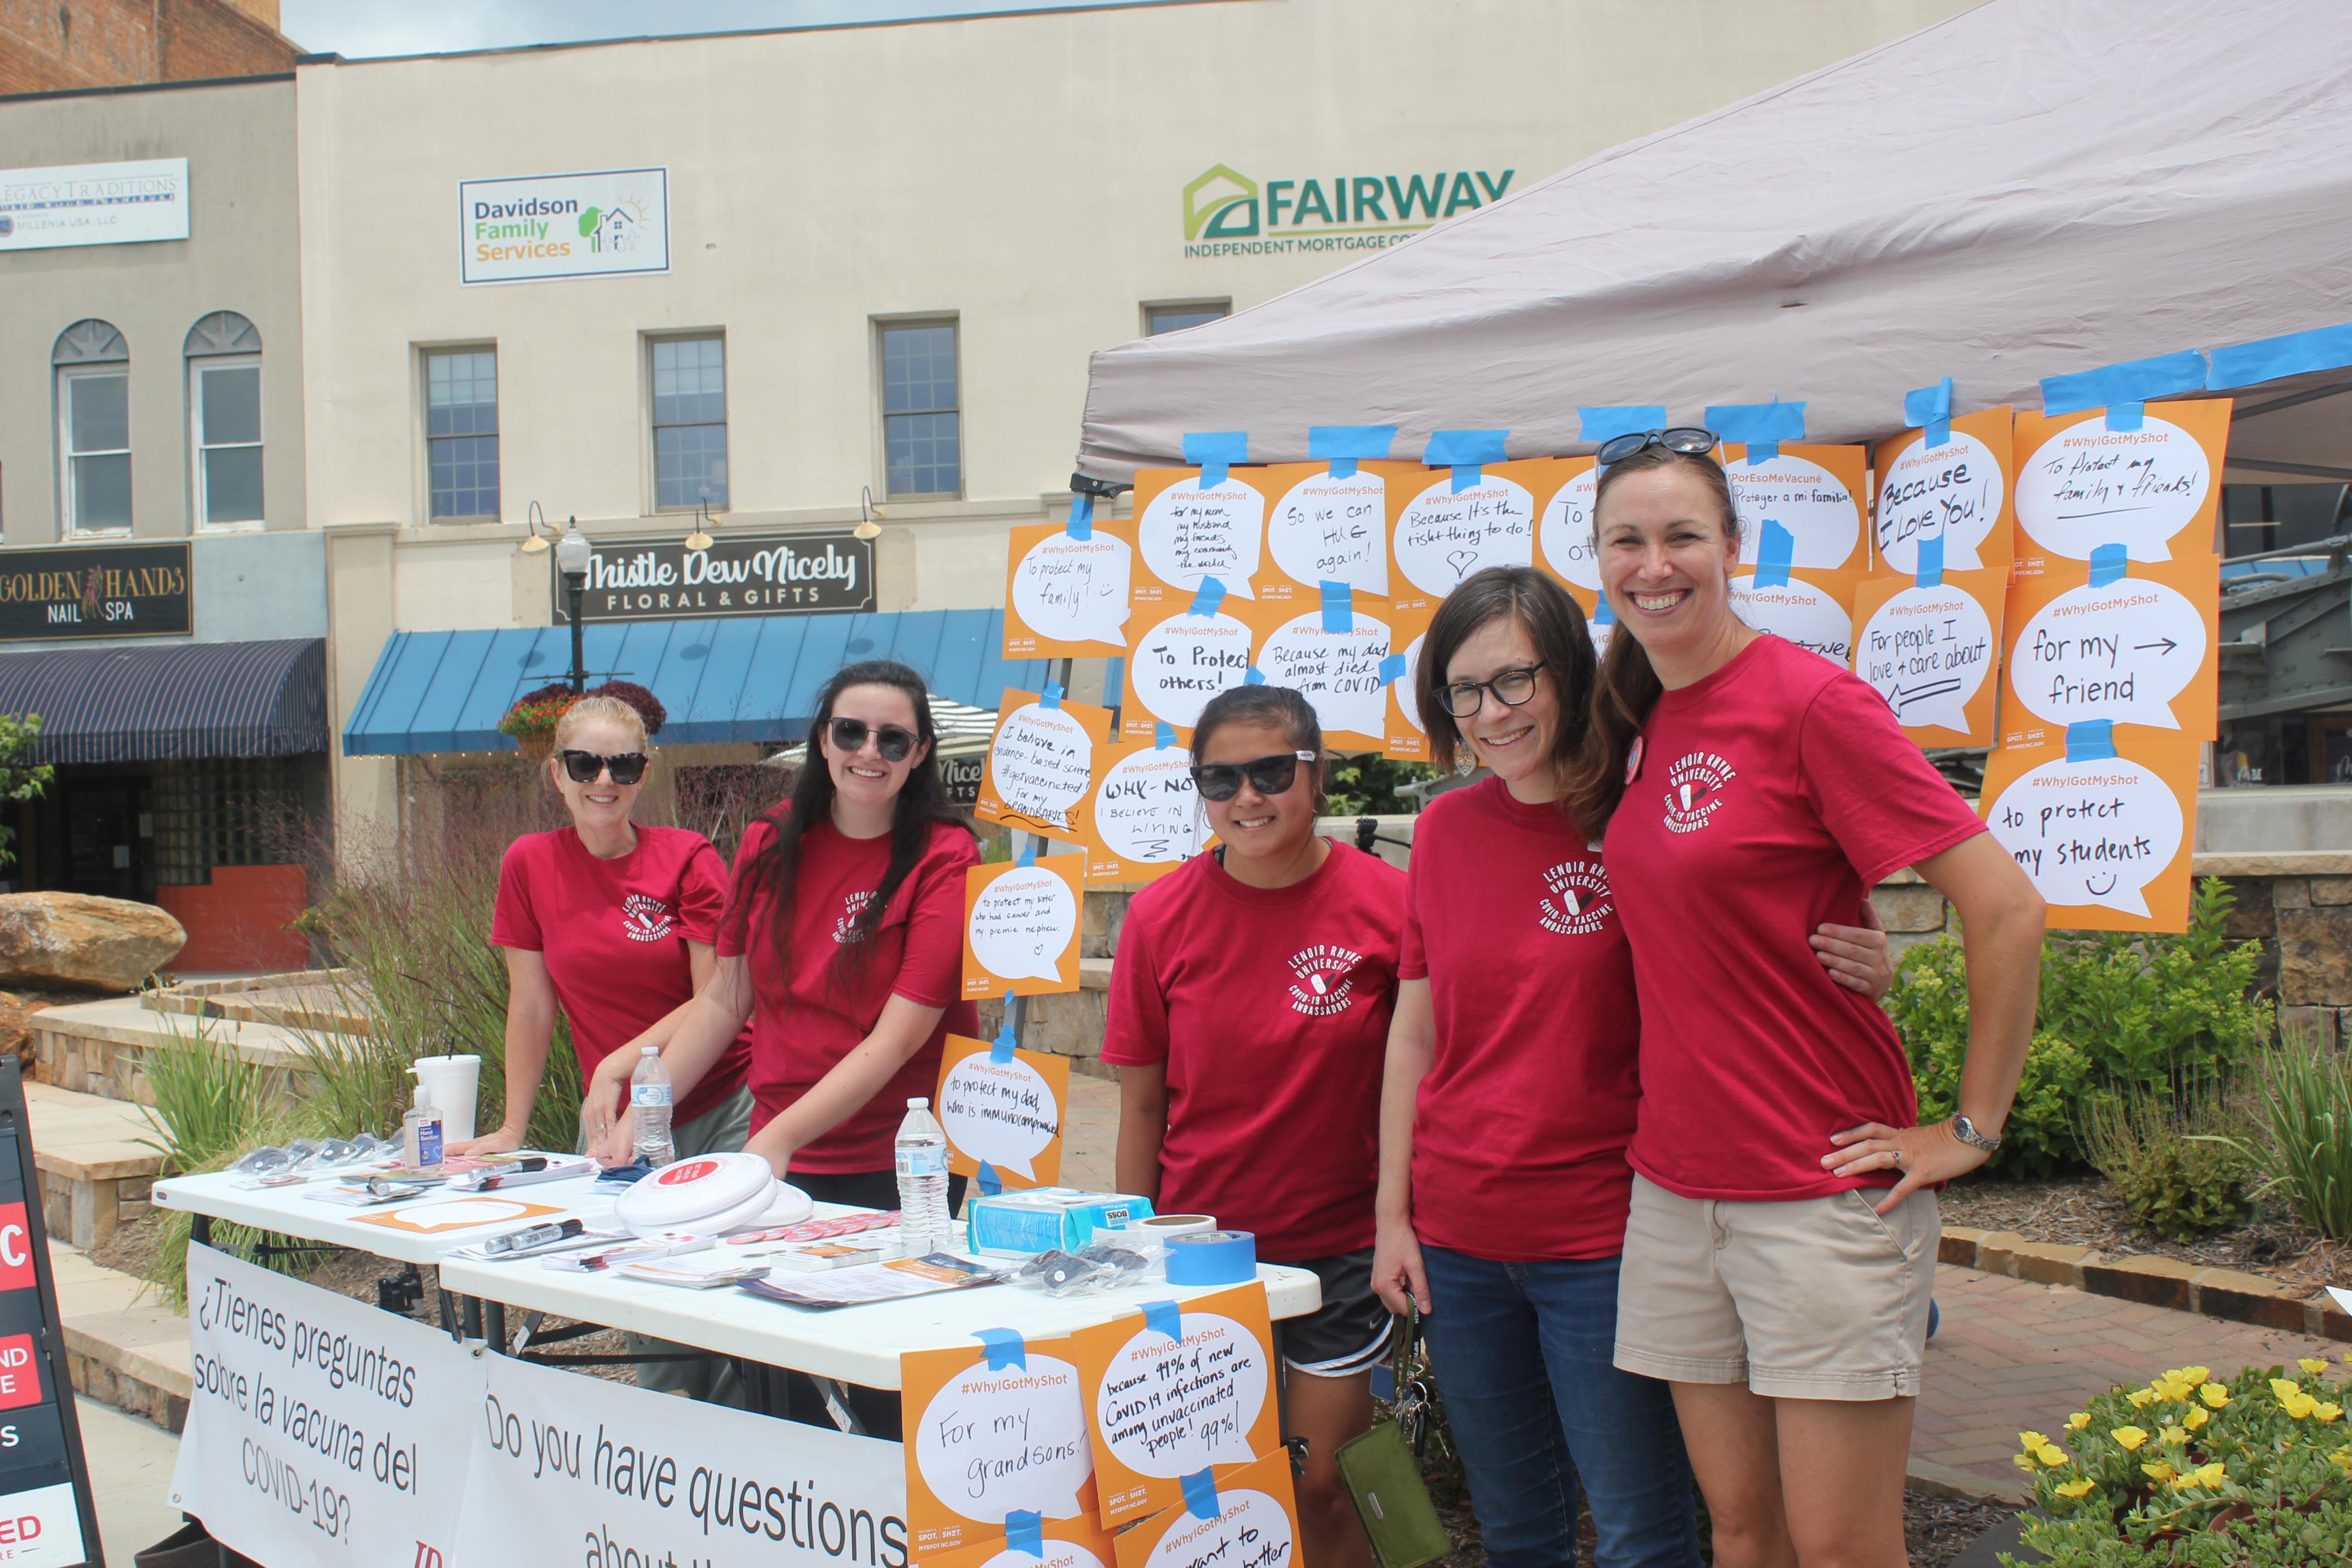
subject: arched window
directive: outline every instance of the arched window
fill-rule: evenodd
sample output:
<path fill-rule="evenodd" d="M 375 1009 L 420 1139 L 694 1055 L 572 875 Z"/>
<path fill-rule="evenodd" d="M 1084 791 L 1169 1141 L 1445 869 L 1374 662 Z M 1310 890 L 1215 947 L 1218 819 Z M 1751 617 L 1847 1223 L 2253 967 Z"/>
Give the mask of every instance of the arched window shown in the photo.
<path fill-rule="evenodd" d="M 193 471 L 191 482 L 198 528 L 258 528 L 264 520 L 260 335 L 250 321 L 237 312 L 224 310 L 205 315 L 190 329 L 184 342 Z"/>
<path fill-rule="evenodd" d="M 53 349 L 62 524 L 67 535 L 118 535 L 129 532 L 131 521 L 128 347 L 121 332 L 109 322 L 93 319 L 77 321 L 59 335 Z"/>

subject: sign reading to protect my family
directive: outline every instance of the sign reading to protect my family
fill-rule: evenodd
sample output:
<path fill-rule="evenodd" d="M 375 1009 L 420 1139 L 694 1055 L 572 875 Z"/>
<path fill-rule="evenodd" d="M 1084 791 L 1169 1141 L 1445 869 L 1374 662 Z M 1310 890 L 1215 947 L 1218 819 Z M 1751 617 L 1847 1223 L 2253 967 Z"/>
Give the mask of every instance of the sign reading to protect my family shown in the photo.
<path fill-rule="evenodd" d="M 1022 864 L 1003 863 L 974 867 L 967 870 L 963 994 L 967 999 L 1073 992 L 1077 989 L 1080 924 L 1087 859 L 1084 855 L 1057 855 Z"/>
<path fill-rule="evenodd" d="M 1004 1544 L 1016 1526 L 1025 1533 L 1041 1522 L 1079 1520 L 1094 1510 L 1093 1456 L 1079 1372 L 1069 1339 L 1028 1341 L 1011 1329 L 979 1330 L 971 1345 L 904 1353 L 900 1358 L 905 1476 L 911 1558 L 927 1565 L 937 1553 L 988 1543 Z"/>
<path fill-rule="evenodd" d="M 2187 929 L 2190 889 L 2190 858 L 2201 736 L 2134 729 L 2120 747 L 2112 726 L 2095 721 L 2071 727 L 2060 746 L 2003 748 L 1989 756 L 1979 805 L 1992 835 L 2027 873 L 2050 907 L 2048 923 L 2053 928 L 2182 931 Z"/>
<path fill-rule="evenodd" d="M 975 816 L 1066 842 L 1083 843 L 1094 769 L 1094 748 L 1110 740 L 1111 714 L 1106 708 L 1061 701 L 1058 687 L 1040 694 L 1008 689 L 1003 695 L 999 724 L 990 744 Z"/>
<path fill-rule="evenodd" d="M 1118 744 L 1102 751 L 1090 821 L 1093 836 L 1087 846 L 1087 878 L 1094 881 L 1131 882 L 1150 880 L 1172 870 L 1206 847 L 1213 837 L 1191 771 L 1191 752 L 1175 740 L 1172 728 L 1164 739 Z"/>
<path fill-rule="evenodd" d="M 1263 1284 L 1253 1282 L 1182 1302 L 1160 1301 L 1072 1334 L 1092 1436 L 1102 1521 L 1113 1527 L 1184 1501 L 1187 1479 L 1280 1454 L 1271 1329 Z"/>
<path fill-rule="evenodd" d="M 1011 530 L 1003 656 L 1007 660 L 1065 657 L 1118 657 L 1128 647 L 1126 629 L 1130 620 L 1129 577 L 1133 548 L 1121 525 L 1114 526 L 1098 520 L 1088 522 L 1081 538 L 1061 524 L 1027 525 Z"/>
<path fill-rule="evenodd" d="M 1118 1568 L 1296 1568 L 1299 1526 L 1287 1453 L 1277 1453 L 1223 1475 L 1202 1476 L 1185 1483 L 1185 1499 L 1117 1536 Z"/>
<path fill-rule="evenodd" d="M 992 1044 L 949 1034 L 935 1104 L 950 1145 L 950 1170 L 977 1179 L 984 1192 L 1054 1184 L 1059 1180 L 1064 1112 L 1068 1102 L 1069 1058 L 1019 1049 L 1005 1037 Z"/>
<path fill-rule="evenodd" d="M 2017 552 L 2023 568 L 2057 571 L 2062 562 L 2094 562 L 2102 547 L 2121 546 L 2131 563 L 2161 563 L 2182 555 L 2210 552 L 2232 402 L 2224 397 L 2158 404 L 2114 420 L 2104 408 L 2053 417 L 2022 413 L 2015 420 L 2017 523 L 2023 536 Z"/>
<path fill-rule="evenodd" d="M 1220 467 L 1140 470 L 1137 473 L 1134 498 L 1135 564 L 1130 576 L 1130 598 L 1140 615 L 1181 605 L 1196 595 L 1204 582 L 1213 578 L 1227 595 L 1246 600 L 1254 595 L 1252 580 L 1259 572 L 1267 506 L 1263 470 Z"/>

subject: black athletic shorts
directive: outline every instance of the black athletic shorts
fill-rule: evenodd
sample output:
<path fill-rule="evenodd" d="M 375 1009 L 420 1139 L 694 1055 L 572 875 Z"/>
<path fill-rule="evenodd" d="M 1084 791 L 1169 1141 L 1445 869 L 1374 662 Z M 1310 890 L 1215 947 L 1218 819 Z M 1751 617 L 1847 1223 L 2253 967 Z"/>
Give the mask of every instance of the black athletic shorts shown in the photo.
<path fill-rule="evenodd" d="M 1315 1313 L 1282 1321 L 1279 1326 L 1284 1361 L 1289 1367 L 1312 1375 L 1337 1377 L 1363 1373 L 1381 1359 L 1388 1350 L 1392 1319 L 1371 1287 L 1372 1248 L 1365 1248 L 1324 1258 L 1301 1260 L 1286 1265 L 1312 1270 L 1320 1279 L 1322 1302 Z"/>

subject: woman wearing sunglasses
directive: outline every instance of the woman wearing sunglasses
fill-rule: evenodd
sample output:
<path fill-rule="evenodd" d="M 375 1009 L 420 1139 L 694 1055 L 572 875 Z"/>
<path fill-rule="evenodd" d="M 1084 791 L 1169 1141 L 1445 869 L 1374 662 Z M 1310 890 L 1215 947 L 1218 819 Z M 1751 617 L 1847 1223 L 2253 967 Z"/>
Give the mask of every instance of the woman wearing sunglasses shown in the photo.
<path fill-rule="evenodd" d="M 1322 732 L 1308 700 L 1294 690 L 1256 684 L 1227 689 L 1206 704 L 1192 732 L 1192 775 L 1220 845 L 1136 894 L 1121 929 L 1101 1059 L 1118 1067 L 1122 1105 L 1115 1167 L 1120 1190 L 1151 1196 L 1160 1212 L 1211 1214 L 1223 1227 L 1255 1232 L 1261 1258 L 1310 1268 L 1322 1279 L 1322 1308 L 1283 1325 L 1286 1433 L 1307 1443 L 1297 1492 L 1307 1568 L 1337 1568 L 1365 1560 L 1367 1538 L 1335 1463 L 1338 1447 L 1370 1425 L 1370 1370 L 1387 1346 L 1391 1318 L 1370 1287 L 1380 1075 L 1393 994 L 1404 876 L 1382 860 L 1316 836 Z"/>
<path fill-rule="evenodd" d="M 1414 694 L 1436 763 L 1447 767 L 1465 752 L 1494 776 L 1438 796 L 1417 820 L 1382 1103 L 1375 1284 L 1393 1310 L 1418 1305 L 1489 1559 L 1499 1568 L 1545 1568 L 1574 1561 L 1578 1481 L 1596 1523 L 1599 1564 L 1689 1567 L 1700 1561 L 1688 1472 L 1667 1385 L 1611 1365 L 1631 1173 L 1624 1152 L 1635 1128 L 1639 1020 L 1632 960 L 1592 821 L 1570 786 L 1586 743 L 1596 660 L 1582 614 L 1559 584 L 1530 567 L 1475 573 L 1439 608 L 1425 638 Z M 1864 925 L 1822 927 L 1817 968 L 1866 996 L 1888 981 L 1884 933 Z M 1708 920 L 1685 933 L 1716 941 Z"/>
<path fill-rule="evenodd" d="M 715 962 L 714 944 L 728 883 L 724 861 L 708 839 L 689 830 L 633 823 L 632 816 L 650 762 L 644 717 L 625 700 L 592 693 L 573 703 L 559 721 L 548 772 L 572 819 L 570 826 L 519 837 L 504 854 L 494 909 L 491 942 L 505 950 L 510 987 L 505 1047 L 507 1098 L 502 1123 L 484 1136 L 449 1147 L 452 1154 L 503 1152 L 521 1146 L 541 1081 L 559 1008 L 570 1024 L 572 1046 L 593 1087 L 583 1095 L 583 1131 L 588 1148 L 603 1142 L 644 1045 L 666 1045 Z M 740 1030 L 715 1055 L 714 1067 L 676 1106 L 672 1135 L 679 1155 L 741 1148 L 752 1106 L 744 1086 L 751 1040 Z"/>
<path fill-rule="evenodd" d="M 1742 624 L 1727 593 L 1739 551 L 1739 525 L 1706 431 L 1657 432 L 1606 447 L 1593 512 L 1603 587 L 1621 625 L 1599 679 L 1595 742 L 1579 795 L 1608 820 L 1605 864 L 1631 947 L 1640 1012 L 1641 1091 L 1613 1362 L 1627 1372 L 1667 1380 L 1710 1511 L 1720 1568 L 1904 1561 L 1902 1492 L 1939 1233 L 1934 1186 L 1979 1166 L 1997 1144 L 2024 1062 L 2035 1011 L 2044 909 L 2032 886 L 1864 682 L 1812 653 Z M 1921 1128 L 1904 1047 L 1882 1010 L 1828 984 L 1806 959 L 1805 936 L 1817 921 L 1852 918 L 1871 885 L 1908 865 L 1957 908 L 1967 957 L 1971 1038 L 1954 1118 Z"/>

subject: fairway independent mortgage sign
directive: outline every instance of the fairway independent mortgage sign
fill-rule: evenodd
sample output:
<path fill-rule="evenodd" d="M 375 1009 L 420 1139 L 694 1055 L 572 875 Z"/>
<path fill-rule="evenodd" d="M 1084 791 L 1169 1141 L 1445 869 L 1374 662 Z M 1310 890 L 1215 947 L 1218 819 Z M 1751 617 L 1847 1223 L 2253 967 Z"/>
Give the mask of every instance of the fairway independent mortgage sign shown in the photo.
<path fill-rule="evenodd" d="M 666 272 L 670 268 L 667 170 L 657 167 L 514 178 L 464 181 L 459 184 L 461 281 L 468 285 Z"/>

